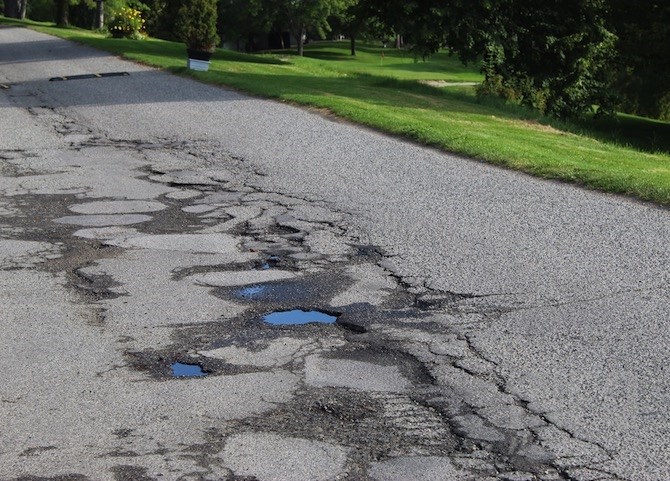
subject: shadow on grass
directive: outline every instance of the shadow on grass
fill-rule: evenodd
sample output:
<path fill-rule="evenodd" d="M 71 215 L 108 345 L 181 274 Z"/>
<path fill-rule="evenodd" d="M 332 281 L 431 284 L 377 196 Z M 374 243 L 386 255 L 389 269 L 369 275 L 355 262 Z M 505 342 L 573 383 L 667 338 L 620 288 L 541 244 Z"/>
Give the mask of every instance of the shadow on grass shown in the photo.
<path fill-rule="evenodd" d="M 471 67 L 465 66 L 457 60 L 453 59 L 442 59 L 438 60 L 430 60 L 425 62 L 409 63 L 389 63 L 383 66 L 396 70 L 400 70 L 409 72 L 434 73 L 439 73 L 443 74 L 446 72 L 458 77 L 466 75 L 476 81 L 481 81 L 483 76 L 473 71 Z"/>
<path fill-rule="evenodd" d="M 410 59 L 414 56 L 411 53 L 403 49 L 376 47 L 369 45 L 357 45 L 356 50 L 360 52 L 376 56 L 380 56 L 383 52 L 385 57 L 394 58 Z"/>
<path fill-rule="evenodd" d="M 268 56 L 256 55 L 252 55 L 226 50 L 217 50 L 213 58 L 216 59 L 228 61 L 247 63 L 273 65 L 286 65 L 291 63 L 289 62 Z"/>
<path fill-rule="evenodd" d="M 468 90 L 460 92 L 462 97 L 471 97 L 471 102 L 475 102 L 489 109 L 494 109 L 497 116 L 513 119 L 533 121 L 559 130 L 594 139 L 605 143 L 653 154 L 670 154 L 670 122 L 666 122 L 623 114 L 619 114 L 614 117 L 607 117 L 597 118 L 593 116 L 577 120 L 565 121 L 545 116 L 536 111 L 521 105 L 506 103 L 503 99 L 488 97 L 478 99 L 474 93 L 467 95 Z M 394 83 L 395 79 L 390 79 L 386 81 Z"/>
<path fill-rule="evenodd" d="M 339 61 L 349 61 L 356 60 L 356 57 L 350 55 L 343 52 L 337 52 L 323 51 L 313 50 L 311 51 L 305 51 L 304 56 L 310 58 L 318 60 Z"/>
<path fill-rule="evenodd" d="M 576 126 L 591 135 L 604 141 L 631 147 L 645 152 L 670 154 L 670 122 L 659 121 L 622 114 L 614 118 L 591 119 L 575 122 Z"/>

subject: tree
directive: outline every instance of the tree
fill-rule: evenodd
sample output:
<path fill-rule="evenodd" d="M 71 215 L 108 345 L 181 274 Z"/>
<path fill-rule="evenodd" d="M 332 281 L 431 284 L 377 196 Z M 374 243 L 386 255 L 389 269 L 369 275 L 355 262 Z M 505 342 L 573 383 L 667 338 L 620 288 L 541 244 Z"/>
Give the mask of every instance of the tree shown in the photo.
<path fill-rule="evenodd" d="M 26 8 L 26 16 L 32 20 L 54 22 L 55 18 L 55 9 L 53 0 L 32 0 L 23 2 Z"/>
<path fill-rule="evenodd" d="M 424 57 L 445 46 L 457 53 L 464 62 L 483 57 L 485 78 L 481 94 L 495 94 L 536 108 L 547 114 L 559 117 L 575 117 L 591 110 L 592 105 L 598 105 L 601 112 L 611 112 L 614 104 L 610 89 L 611 73 L 615 36 L 605 27 L 605 0 L 453 0 L 446 2 L 435 0 L 374 0 L 381 18 L 397 32 L 407 36 L 415 55 Z"/>
<path fill-rule="evenodd" d="M 269 32 L 278 15 L 276 2 L 269 0 L 219 0 L 218 5 L 218 15 L 217 28 L 220 34 L 226 41 L 235 42 L 237 50 L 240 50 L 242 40 L 246 41 L 255 34 L 260 32 L 265 33 Z"/>
<path fill-rule="evenodd" d="M 56 24 L 60 27 L 64 27 L 69 25 L 69 0 L 55 0 L 56 6 Z"/>
<path fill-rule="evenodd" d="M 367 5 L 365 12 L 369 18 L 376 18 L 396 39 L 396 47 L 401 48 L 404 44 L 408 45 L 411 52 L 416 56 L 424 59 L 444 46 L 446 37 L 446 18 L 452 8 L 452 3 L 435 0 L 416 0 L 412 1 L 400 0 L 366 0 Z"/>
<path fill-rule="evenodd" d="M 350 51 L 352 56 L 356 56 L 356 41 L 359 36 L 371 28 L 371 24 L 374 20 L 374 15 L 375 11 L 370 0 L 353 0 L 340 13 L 337 19 L 343 32 L 350 40 Z"/>
<path fill-rule="evenodd" d="M 609 88 L 611 81 L 611 62 L 615 54 L 614 46 L 615 36 L 605 28 L 604 3 L 600 0 L 546 0 L 542 2 L 526 2 L 522 0 L 507 0 L 498 2 L 484 39 L 484 67 L 486 77 L 484 91 L 498 92 L 555 117 L 577 117 L 591 110 L 593 105 L 597 105 L 602 113 L 611 113 L 614 107 L 613 96 Z"/>
<path fill-rule="evenodd" d="M 142 11 L 142 15 L 145 20 L 145 29 L 149 36 L 160 38 L 165 38 L 159 34 L 162 27 L 161 23 L 163 19 L 163 11 L 168 3 L 167 0 L 142 0 L 141 4 L 136 4 L 135 7 Z M 106 0 L 107 4 L 110 0 Z M 171 1 L 170 3 L 175 3 Z"/>
<path fill-rule="evenodd" d="M 280 14 L 287 25 L 290 32 L 296 39 L 298 43 L 298 55 L 302 56 L 304 52 L 304 43 L 306 38 L 307 30 L 312 29 L 316 30 L 320 36 L 324 37 L 326 32 L 331 30 L 327 17 L 340 14 L 353 0 L 283 0 L 278 4 L 278 9 Z"/>
<path fill-rule="evenodd" d="M 134 6 L 135 2 L 126 0 L 68 0 L 68 24 L 87 29 L 101 29 L 104 25 L 104 20 L 105 16 L 112 17 L 123 8 L 127 8 Z"/>
<path fill-rule="evenodd" d="M 20 18 L 20 12 L 21 8 L 19 0 L 4 0 L 3 16 L 10 18 Z"/>
<path fill-rule="evenodd" d="M 105 23 L 104 16 L 104 0 L 96 0 L 96 12 L 94 24 L 94 29 L 102 29 Z"/>

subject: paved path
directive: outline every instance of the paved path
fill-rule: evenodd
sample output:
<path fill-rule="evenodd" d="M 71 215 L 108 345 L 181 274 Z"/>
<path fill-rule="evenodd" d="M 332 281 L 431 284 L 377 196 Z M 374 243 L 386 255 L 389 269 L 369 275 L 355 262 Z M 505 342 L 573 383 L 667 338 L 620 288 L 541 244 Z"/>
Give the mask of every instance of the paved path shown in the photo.
<path fill-rule="evenodd" d="M 670 217 L 665 209 L 536 179 L 412 145 L 281 104 L 250 98 L 131 64 L 93 50 L 22 29 L 0 30 L 0 82 L 12 86 L 0 92 L 0 295 L 2 299 L 0 351 L 0 478 L 78 476 L 94 479 L 222 479 L 252 475 L 260 479 L 604 479 L 657 480 L 670 478 L 669 271 Z M 337 325 L 272 327 L 261 320 L 268 311 L 316 308 L 339 316 Z M 209 376 L 176 379 L 169 374 L 174 361 L 201 365 Z M 51 82 L 50 77 L 128 71 L 130 76 Z"/>

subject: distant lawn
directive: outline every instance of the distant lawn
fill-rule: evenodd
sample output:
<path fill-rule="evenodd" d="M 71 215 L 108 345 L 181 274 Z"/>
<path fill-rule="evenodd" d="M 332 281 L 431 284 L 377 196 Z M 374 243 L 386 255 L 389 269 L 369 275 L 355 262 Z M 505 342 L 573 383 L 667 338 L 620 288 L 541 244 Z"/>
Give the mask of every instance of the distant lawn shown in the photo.
<path fill-rule="evenodd" d="M 335 69 L 343 73 L 360 73 L 379 76 L 385 76 L 399 79 L 422 80 L 432 80 L 450 82 L 481 82 L 483 78 L 479 71 L 479 64 L 464 66 L 456 56 L 452 56 L 445 52 L 441 52 L 424 61 L 416 61 L 408 51 L 357 42 L 356 56 L 352 58 L 348 41 L 336 42 L 314 42 L 307 45 L 305 49 L 305 57 L 325 65 L 328 69 Z M 295 52 L 289 53 L 295 57 Z"/>
<path fill-rule="evenodd" d="M 59 29 L 47 24 L 27 22 L 31 28 L 115 53 L 125 58 L 160 67 L 210 83 L 229 86 L 253 94 L 317 108 L 349 120 L 428 145 L 543 177 L 570 182 L 608 192 L 628 195 L 670 206 L 670 123 L 622 115 L 615 119 L 583 121 L 571 124 L 556 122 L 522 108 L 493 101 L 478 102 L 473 87 L 424 85 L 424 81 L 438 81 L 437 85 L 453 82 L 478 82 L 482 79 L 476 65 L 465 67 L 456 59 L 442 52 L 425 62 L 417 62 L 404 51 L 373 45 L 361 45 L 355 58 L 349 56 L 349 42 L 316 42 L 307 46 L 305 58 L 297 57 L 292 50 L 254 55 L 219 50 L 214 57 L 210 71 L 205 73 L 188 71 L 185 67 L 185 49 L 183 45 L 154 39 L 139 41 L 106 38 L 92 32 L 73 28 Z"/>

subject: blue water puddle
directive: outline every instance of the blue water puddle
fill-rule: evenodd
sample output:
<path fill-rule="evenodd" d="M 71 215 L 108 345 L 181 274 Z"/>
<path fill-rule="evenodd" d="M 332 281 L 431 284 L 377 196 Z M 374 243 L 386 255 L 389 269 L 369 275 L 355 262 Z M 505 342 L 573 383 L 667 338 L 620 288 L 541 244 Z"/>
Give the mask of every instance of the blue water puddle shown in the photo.
<path fill-rule="evenodd" d="M 268 314 L 263 317 L 263 320 L 268 323 L 274 325 L 299 325 L 313 323 L 332 324 L 336 322 L 337 316 L 330 315 L 320 311 L 290 310 L 292 311 L 279 311 Z"/>
<path fill-rule="evenodd" d="M 172 369 L 172 377 L 202 377 L 208 375 L 203 370 L 201 366 L 197 364 L 188 364 L 179 362 L 175 362 L 171 365 Z"/>

